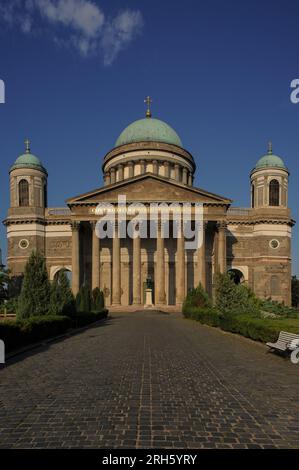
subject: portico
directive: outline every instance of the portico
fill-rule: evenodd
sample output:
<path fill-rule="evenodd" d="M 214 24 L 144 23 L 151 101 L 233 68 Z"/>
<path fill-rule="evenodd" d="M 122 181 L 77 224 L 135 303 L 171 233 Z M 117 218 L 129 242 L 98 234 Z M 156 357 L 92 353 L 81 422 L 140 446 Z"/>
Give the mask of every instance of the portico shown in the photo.
<path fill-rule="evenodd" d="M 72 248 L 73 269 L 72 283 L 73 293 L 77 293 L 81 282 L 90 282 L 92 288 L 98 287 L 103 290 L 107 305 L 117 306 L 124 305 L 143 305 L 145 301 L 145 288 L 147 279 L 151 279 L 153 287 L 153 302 L 155 306 L 176 305 L 182 305 L 188 289 L 197 286 L 199 282 L 212 294 L 212 289 L 214 276 L 217 271 L 224 272 L 226 268 L 226 225 L 225 220 L 204 220 L 199 229 L 203 231 L 201 247 L 187 250 L 183 229 L 175 234 L 172 220 L 166 238 L 160 218 L 157 225 L 156 237 L 152 239 L 148 220 L 146 237 L 137 230 L 132 238 L 127 234 L 125 238 L 120 232 L 117 215 L 114 225 L 113 238 L 99 239 L 95 230 L 97 219 L 86 220 L 86 217 L 79 219 L 75 216 L 77 221 L 72 223 Z M 212 215 L 215 210 L 224 214 L 228 204 L 218 203 L 205 206 L 205 216 Z M 82 249 L 82 245 L 90 245 L 90 250 Z M 78 213 L 79 204 L 77 200 L 75 209 Z M 147 178 L 143 177 L 143 185 Z M 92 207 L 87 210 L 93 212 Z M 84 227 L 81 233 L 80 227 Z"/>

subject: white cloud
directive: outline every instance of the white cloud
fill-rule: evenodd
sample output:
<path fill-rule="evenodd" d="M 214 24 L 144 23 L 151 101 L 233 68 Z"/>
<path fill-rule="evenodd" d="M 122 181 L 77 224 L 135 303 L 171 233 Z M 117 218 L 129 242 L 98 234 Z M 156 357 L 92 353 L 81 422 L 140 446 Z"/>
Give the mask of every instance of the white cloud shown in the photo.
<path fill-rule="evenodd" d="M 51 35 L 57 44 L 75 48 L 82 56 L 86 57 L 92 54 L 102 54 L 104 65 L 111 65 L 121 50 L 125 48 L 141 30 L 143 25 L 143 19 L 140 11 L 127 10 L 120 12 L 113 18 L 107 19 L 100 7 L 90 0 L 10 0 L 6 5 L 0 5 L 0 19 L 9 25 L 18 27 L 25 34 L 37 29 L 33 25 L 37 22 L 38 15 L 44 24 L 42 28 L 43 35 L 48 28 L 55 28 L 55 32 L 51 31 Z"/>
<path fill-rule="evenodd" d="M 101 30 L 105 20 L 103 13 L 97 5 L 89 1 L 83 0 L 35 0 L 33 4 L 39 9 L 41 16 L 54 23 L 61 23 L 66 26 L 72 27 L 88 37 L 93 37 L 98 35 Z"/>
<path fill-rule="evenodd" d="M 110 65 L 118 54 L 141 30 L 143 25 L 143 21 L 141 13 L 138 11 L 133 11 L 127 10 L 118 14 L 111 22 L 106 25 L 104 33 L 101 40 L 101 44 L 104 52 L 104 65 Z"/>

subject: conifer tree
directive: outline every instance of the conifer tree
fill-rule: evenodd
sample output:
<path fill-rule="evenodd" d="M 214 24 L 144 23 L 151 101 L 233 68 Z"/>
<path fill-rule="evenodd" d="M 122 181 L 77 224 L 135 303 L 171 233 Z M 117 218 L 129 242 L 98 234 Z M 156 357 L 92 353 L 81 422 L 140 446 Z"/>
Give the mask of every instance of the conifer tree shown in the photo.
<path fill-rule="evenodd" d="M 102 291 L 97 287 L 92 291 L 92 309 L 95 311 L 101 311 L 104 307 L 104 296 Z"/>
<path fill-rule="evenodd" d="M 25 267 L 24 277 L 22 285 L 21 293 L 18 300 L 17 314 L 18 318 L 26 318 L 33 316 L 46 315 L 49 309 L 50 293 L 50 285 L 44 257 L 38 252 L 33 251 Z"/>
<path fill-rule="evenodd" d="M 68 279 L 64 270 L 59 271 L 51 285 L 51 289 L 50 304 L 49 313 L 56 315 L 68 315 L 70 316 L 74 314 L 76 309 L 75 302 L 72 292 L 70 288 Z"/>

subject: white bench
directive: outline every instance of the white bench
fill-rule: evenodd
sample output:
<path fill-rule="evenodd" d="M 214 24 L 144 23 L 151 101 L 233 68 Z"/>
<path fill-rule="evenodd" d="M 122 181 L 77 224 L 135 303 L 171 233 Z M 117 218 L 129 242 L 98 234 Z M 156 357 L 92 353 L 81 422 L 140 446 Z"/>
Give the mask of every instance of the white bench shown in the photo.
<path fill-rule="evenodd" d="M 279 334 L 278 340 L 274 343 L 269 342 L 265 344 L 269 347 L 269 348 L 274 350 L 278 350 L 282 352 L 287 352 L 292 350 L 291 346 L 290 348 L 290 343 L 294 340 L 298 339 L 298 344 L 299 342 L 299 334 L 290 333 L 282 331 Z"/>

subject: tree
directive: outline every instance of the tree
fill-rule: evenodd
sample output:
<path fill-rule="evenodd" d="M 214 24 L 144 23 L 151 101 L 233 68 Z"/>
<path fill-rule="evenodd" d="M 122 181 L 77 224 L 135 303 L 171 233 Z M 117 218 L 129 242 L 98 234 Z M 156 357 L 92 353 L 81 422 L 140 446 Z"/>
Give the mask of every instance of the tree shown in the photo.
<path fill-rule="evenodd" d="M 188 306 L 192 307 L 207 308 L 211 308 L 212 304 L 211 300 L 209 296 L 203 287 L 201 283 L 199 283 L 199 285 L 195 288 L 189 289 L 188 293 L 184 302 L 184 306 L 186 307 Z"/>
<path fill-rule="evenodd" d="M 89 287 L 88 284 L 84 283 L 85 284 L 82 284 L 78 293 L 76 297 L 76 307 L 78 312 L 90 312 L 91 310 L 91 292 Z"/>
<path fill-rule="evenodd" d="M 92 309 L 96 311 L 100 311 L 104 309 L 105 305 L 104 298 L 103 290 L 102 292 L 97 286 L 92 292 Z"/>
<path fill-rule="evenodd" d="M 247 286 L 240 284 L 236 285 L 229 275 L 217 273 L 215 283 L 215 305 L 221 314 L 225 315 L 246 313 L 258 316 L 260 313 L 261 305 L 260 301 Z"/>
<path fill-rule="evenodd" d="M 74 314 L 76 309 L 75 301 L 74 297 L 70 288 L 68 279 L 64 270 L 60 270 L 54 279 L 51 285 L 51 291 L 50 300 L 49 313 L 53 315 L 68 315 L 70 316 Z"/>
<path fill-rule="evenodd" d="M 27 318 L 31 316 L 47 315 L 49 309 L 50 295 L 50 285 L 44 257 L 38 252 L 33 251 L 30 256 L 28 262 L 26 263 L 23 282 L 22 284 L 21 293 L 18 300 L 17 314 L 18 318 Z"/>
<path fill-rule="evenodd" d="M 9 280 L 9 271 L 6 269 L 4 269 L 0 268 L 0 303 L 1 303 L 6 299 L 7 299 L 8 294 Z"/>
<path fill-rule="evenodd" d="M 292 276 L 291 285 L 292 304 L 293 307 L 297 308 L 299 305 L 299 279 L 297 279 L 297 276 Z"/>

